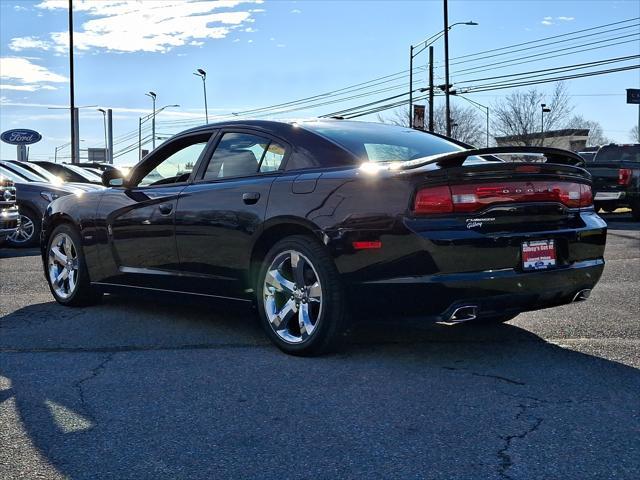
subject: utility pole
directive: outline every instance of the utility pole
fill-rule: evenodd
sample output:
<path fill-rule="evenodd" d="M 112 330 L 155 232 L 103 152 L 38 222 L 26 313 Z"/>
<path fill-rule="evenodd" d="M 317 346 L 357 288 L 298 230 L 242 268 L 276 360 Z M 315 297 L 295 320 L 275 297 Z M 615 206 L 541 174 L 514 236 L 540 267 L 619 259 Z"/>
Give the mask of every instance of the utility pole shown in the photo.
<path fill-rule="evenodd" d="M 74 142 L 72 145 L 72 149 L 71 153 L 72 157 L 72 163 L 80 163 L 80 145 L 79 122 L 79 107 L 74 107 L 72 111 L 73 111 L 73 121 L 75 136 Z"/>
<path fill-rule="evenodd" d="M 113 164 L 113 126 L 112 113 L 112 109 L 107 109 L 107 152 L 108 156 L 107 157 L 107 161 L 109 164 Z"/>
<path fill-rule="evenodd" d="M 434 49 L 432 45 L 429 48 L 429 109 L 428 130 L 433 133 L 434 127 L 434 87 L 433 83 L 434 63 Z"/>
<path fill-rule="evenodd" d="M 139 117 L 138 141 L 138 161 L 142 160 L 142 152 L 141 147 L 142 149 L 142 142 L 141 144 L 142 138 L 142 117 Z"/>
<path fill-rule="evenodd" d="M 75 107 L 74 76 L 74 59 L 73 55 L 74 51 L 73 32 L 73 0 L 68 0 L 68 17 L 69 39 L 69 57 L 70 79 L 70 112 L 71 134 L 71 163 L 79 163 L 79 133 L 77 129 L 78 123 L 78 113 Z"/>
<path fill-rule="evenodd" d="M 414 48 L 411 44 L 410 48 L 410 52 L 409 75 L 409 124 L 410 128 L 413 128 L 413 114 L 412 110 L 413 106 L 413 56 L 414 58 L 413 51 Z"/>
<path fill-rule="evenodd" d="M 203 84 L 204 96 L 205 114 L 206 122 L 208 125 L 208 110 L 207 103 L 206 82 L 206 72 L 202 69 L 200 68 L 196 70 L 198 71 L 193 73 L 193 74 L 202 78 Z"/>
<path fill-rule="evenodd" d="M 96 110 L 100 111 L 103 115 L 103 122 L 104 138 L 105 160 L 105 162 L 108 162 L 108 151 L 107 132 L 106 111 L 106 110 L 100 108 Z"/>
<path fill-rule="evenodd" d="M 443 0 L 444 15 L 444 44 L 445 66 L 445 106 L 446 128 L 446 135 L 451 137 L 450 101 L 449 94 L 449 61 L 448 38 L 449 27 L 448 16 L 448 0 Z"/>

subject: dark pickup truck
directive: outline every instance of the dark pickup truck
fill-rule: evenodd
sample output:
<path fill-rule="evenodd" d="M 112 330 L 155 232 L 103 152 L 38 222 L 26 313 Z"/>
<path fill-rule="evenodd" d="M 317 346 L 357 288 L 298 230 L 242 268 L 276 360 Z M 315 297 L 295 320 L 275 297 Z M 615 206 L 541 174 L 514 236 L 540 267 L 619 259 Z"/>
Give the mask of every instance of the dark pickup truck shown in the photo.
<path fill-rule="evenodd" d="M 596 211 L 601 208 L 608 213 L 620 207 L 631 207 L 634 220 L 640 221 L 640 144 L 633 144 L 621 145 L 611 144 L 600 147 L 592 161 L 587 162 L 586 168 L 592 174 L 594 201 Z"/>

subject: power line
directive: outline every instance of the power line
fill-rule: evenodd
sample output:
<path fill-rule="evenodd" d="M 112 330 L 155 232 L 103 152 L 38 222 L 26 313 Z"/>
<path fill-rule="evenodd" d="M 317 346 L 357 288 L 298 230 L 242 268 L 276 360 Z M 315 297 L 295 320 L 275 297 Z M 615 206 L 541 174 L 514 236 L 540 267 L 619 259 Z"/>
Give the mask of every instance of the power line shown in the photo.
<path fill-rule="evenodd" d="M 562 81 L 599 75 L 621 72 L 640 68 L 640 65 L 629 66 L 583 73 L 530 81 L 523 80 L 510 83 L 498 83 L 481 85 L 466 87 L 459 93 L 470 93 L 520 87 L 539 84 Z M 346 109 L 340 113 L 352 112 L 342 116 L 346 118 L 355 118 L 401 106 L 406 104 L 406 100 L 402 100 L 378 106 L 378 107 L 363 111 L 357 111 L 361 108 L 393 99 L 394 97 L 389 97 L 371 103 Z M 424 100 L 428 98 L 426 95 L 416 97 L 416 101 Z M 336 115 L 338 113 L 331 113 L 320 116 L 323 117 L 328 117 Z"/>

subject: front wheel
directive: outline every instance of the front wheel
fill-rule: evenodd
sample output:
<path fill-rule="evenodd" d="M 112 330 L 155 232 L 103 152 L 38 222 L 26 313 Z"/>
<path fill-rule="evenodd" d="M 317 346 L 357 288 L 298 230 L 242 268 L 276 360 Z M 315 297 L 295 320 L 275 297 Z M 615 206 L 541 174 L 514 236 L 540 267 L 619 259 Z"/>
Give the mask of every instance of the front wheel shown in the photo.
<path fill-rule="evenodd" d="M 39 240 L 41 225 L 41 221 L 38 215 L 36 215 L 31 209 L 20 208 L 20 215 L 19 213 L 20 225 L 7 239 L 7 244 L 13 247 L 22 248 L 35 246 Z"/>
<path fill-rule="evenodd" d="M 52 293 L 58 303 L 68 306 L 84 306 L 98 302 L 102 296 L 100 292 L 91 286 L 83 252 L 81 246 L 79 233 L 70 225 L 62 224 L 55 228 L 51 235 L 47 244 L 46 257 L 46 277 Z"/>
<path fill-rule="evenodd" d="M 271 248 L 264 260 L 259 273 L 256 291 L 258 309 L 262 325 L 270 339 L 284 352 L 296 355 L 316 355 L 326 352 L 335 346 L 346 322 L 346 309 L 344 295 L 339 275 L 333 261 L 322 245 L 310 236 L 297 235 L 283 239 Z"/>

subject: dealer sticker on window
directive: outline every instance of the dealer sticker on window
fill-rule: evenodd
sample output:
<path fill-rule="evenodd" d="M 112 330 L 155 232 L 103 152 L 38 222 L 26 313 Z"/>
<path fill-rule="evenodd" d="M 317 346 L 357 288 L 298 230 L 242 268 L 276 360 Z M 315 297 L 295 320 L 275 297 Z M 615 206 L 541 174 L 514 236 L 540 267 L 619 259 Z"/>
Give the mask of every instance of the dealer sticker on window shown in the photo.
<path fill-rule="evenodd" d="M 522 254 L 523 270 L 541 270 L 556 266 L 556 253 L 554 240 L 537 240 L 539 241 L 522 242 Z"/>

